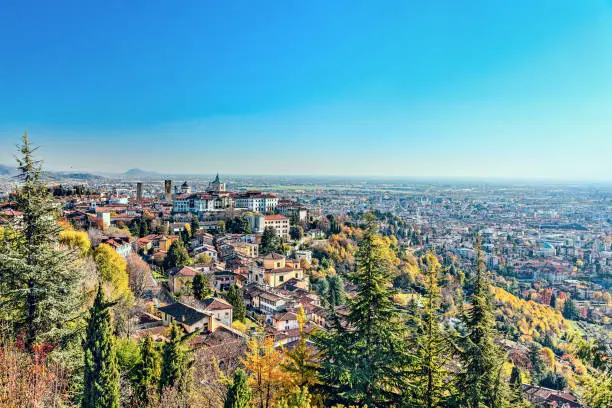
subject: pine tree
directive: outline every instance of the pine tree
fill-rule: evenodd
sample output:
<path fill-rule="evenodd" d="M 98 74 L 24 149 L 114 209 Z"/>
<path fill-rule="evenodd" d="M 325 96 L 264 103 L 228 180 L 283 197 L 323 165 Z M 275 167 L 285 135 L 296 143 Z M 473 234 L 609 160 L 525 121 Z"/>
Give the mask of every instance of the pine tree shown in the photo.
<path fill-rule="evenodd" d="M 572 299 L 568 297 L 564 303 L 563 309 L 562 313 L 565 318 L 573 320 L 579 317 L 579 313 L 577 308 L 575 304 Z"/>
<path fill-rule="evenodd" d="M 224 408 L 249 408 L 252 394 L 248 384 L 248 377 L 242 369 L 237 369 L 234 374 L 233 382 L 228 388 L 224 404 Z"/>
<path fill-rule="evenodd" d="M 326 295 L 326 299 L 330 306 L 334 307 L 339 306 L 344 304 L 346 296 L 344 289 L 344 283 L 341 277 L 337 273 L 332 275 L 328 275 L 326 279 L 328 283 L 328 287 Z"/>
<path fill-rule="evenodd" d="M 469 408 L 490 407 L 500 408 L 507 406 L 506 392 L 501 375 L 503 360 L 499 357 L 504 354 L 494 341 L 495 332 L 492 299 L 488 278 L 485 270 L 482 252 L 478 247 L 478 253 L 473 290 L 469 297 L 471 307 L 464 317 L 464 323 L 467 334 L 461 341 L 461 347 L 460 358 L 463 368 L 457 377 L 458 397 L 461 406 Z"/>
<path fill-rule="evenodd" d="M 190 338 L 198 332 L 196 331 L 188 335 L 184 335 L 178 325 L 172 324 L 170 328 L 170 332 L 169 341 L 164 344 L 163 349 L 161 374 L 159 384 L 159 388 L 160 394 L 167 387 L 172 387 L 177 386 L 180 391 L 185 391 L 189 383 L 189 373 L 192 362 L 189 356 L 189 352 L 185 345 Z"/>
<path fill-rule="evenodd" d="M 138 407 L 148 408 L 151 407 L 155 400 L 158 385 L 160 377 L 160 357 L 153 340 L 151 336 L 147 335 L 141 344 L 140 351 L 140 360 L 135 369 L 135 373 L 133 381 L 133 390 L 135 402 Z"/>
<path fill-rule="evenodd" d="M 278 251 L 280 247 L 280 237 L 276 233 L 274 227 L 266 227 L 263 233 L 260 246 L 261 250 L 260 252 L 264 255 L 273 252 Z"/>
<path fill-rule="evenodd" d="M 408 333 L 392 300 L 394 292 L 389 288 L 391 264 L 394 255 L 389 247 L 375 232 L 376 228 L 372 215 L 367 218 L 367 226 L 357 253 L 357 271 L 350 276 L 357 286 L 357 294 L 349 303 L 349 313 L 346 327 L 338 325 L 328 333 L 319 333 L 314 337 L 320 350 L 326 355 L 321 364 L 321 380 L 330 401 L 351 405 L 366 405 L 370 407 L 389 406 L 399 403 L 402 399 L 401 391 L 405 386 L 409 357 L 406 342 Z"/>
<path fill-rule="evenodd" d="M 189 264 L 190 260 L 186 252 L 181 240 L 177 240 L 172 243 L 166 256 L 164 260 L 164 268 L 166 271 L 172 268 L 179 267 L 179 268 Z"/>
<path fill-rule="evenodd" d="M 200 300 L 204 300 L 212 295 L 212 289 L 210 286 L 208 277 L 205 274 L 199 273 L 194 277 L 192 286 L 194 295 L 196 299 Z"/>
<path fill-rule="evenodd" d="M 15 208 L 22 213 L 22 218 L 16 218 L 6 228 L 6 232 L 0 244 L 0 289 L 3 313 L 15 331 L 23 333 L 26 349 L 32 351 L 35 344 L 43 341 L 57 343 L 71 332 L 66 322 L 73 320 L 79 312 L 82 299 L 78 286 L 83 276 L 82 271 L 75 263 L 78 257 L 77 249 L 59 249 L 58 243 L 60 228 L 57 222 L 56 205 L 42 179 L 40 162 L 34 159 L 33 153 L 36 149 L 31 146 L 26 133 L 20 148 L 21 157 L 17 159 L 20 179 L 23 183 L 15 195 Z"/>
<path fill-rule="evenodd" d="M 141 217 L 140 222 L 139 229 L 139 233 L 140 237 L 143 237 L 149 234 L 149 230 L 148 225 L 145 219 Z"/>
<path fill-rule="evenodd" d="M 509 385 L 510 391 L 509 401 L 512 407 L 528 407 L 531 405 L 525 400 L 522 388 L 522 375 L 520 370 L 517 366 L 513 366 L 510 377 L 509 381 Z"/>
<path fill-rule="evenodd" d="M 191 233 L 194 234 L 198 231 L 200 227 L 199 222 L 198 216 L 196 215 L 195 214 L 192 218 L 191 223 Z"/>
<path fill-rule="evenodd" d="M 438 280 L 440 272 L 440 265 L 434 255 L 430 252 L 423 259 L 426 269 L 425 275 L 426 283 L 426 293 L 423 299 L 423 312 L 421 317 L 417 315 L 416 334 L 412 342 L 412 350 L 414 350 L 414 360 L 412 364 L 414 372 L 410 375 L 413 386 L 410 394 L 411 406 L 432 408 L 441 406 L 449 395 L 451 390 L 448 383 L 449 373 L 444 367 L 448 359 L 449 347 L 440 326 L 441 315 L 440 310 L 440 289 L 438 285 Z"/>
<path fill-rule="evenodd" d="M 99 286 L 96 298 L 90 310 L 90 316 L 88 322 L 86 339 L 83 344 L 84 356 L 84 372 L 82 408 L 119 408 L 119 372 L 117 366 L 117 359 L 114 347 L 114 340 L 111 323 L 110 308 L 113 304 L 105 301 L 101 286 Z"/>
<path fill-rule="evenodd" d="M 226 299 L 233 307 L 233 320 L 237 320 L 241 322 L 244 322 L 246 318 L 246 308 L 244 302 L 243 296 L 242 289 L 235 285 L 231 285 L 226 295 Z"/>

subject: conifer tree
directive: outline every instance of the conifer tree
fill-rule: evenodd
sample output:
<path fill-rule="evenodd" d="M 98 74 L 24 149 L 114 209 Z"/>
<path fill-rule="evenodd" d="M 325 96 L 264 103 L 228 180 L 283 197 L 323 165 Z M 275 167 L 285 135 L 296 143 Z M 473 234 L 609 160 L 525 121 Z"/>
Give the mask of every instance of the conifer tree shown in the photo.
<path fill-rule="evenodd" d="M 231 285 L 226 296 L 226 300 L 233 306 L 233 320 L 237 320 L 241 322 L 244 322 L 246 318 L 246 308 L 243 297 L 242 289 L 235 285 Z"/>
<path fill-rule="evenodd" d="M 199 229 L 200 228 L 198 216 L 196 215 L 195 214 L 192 218 L 191 223 L 191 233 L 192 235 L 196 233 Z"/>
<path fill-rule="evenodd" d="M 15 208 L 22 213 L 22 217 L 13 219 L 7 227 L 0 244 L 0 295 L 2 311 L 7 318 L 15 332 L 23 332 L 26 349 L 31 352 L 35 344 L 42 341 L 57 343 L 70 331 L 66 322 L 73 320 L 79 311 L 82 300 L 78 287 L 83 275 L 82 270 L 75 264 L 78 254 L 76 249 L 60 249 L 58 244 L 60 228 L 57 222 L 56 205 L 42 179 L 41 162 L 34 159 L 33 154 L 36 149 L 31 146 L 26 133 L 19 148 L 20 156 L 18 160 L 19 178 L 23 184 L 15 193 Z"/>
<path fill-rule="evenodd" d="M 272 227 L 266 227 L 263 232 L 260 246 L 261 250 L 260 252 L 264 255 L 273 252 L 278 251 L 281 245 L 280 238 L 276 233 L 275 229 Z"/>
<path fill-rule="evenodd" d="M 189 373 L 192 362 L 189 356 L 189 352 L 186 347 L 186 342 L 198 332 L 196 331 L 188 335 L 183 334 L 178 325 L 172 324 L 170 328 L 170 332 L 169 341 L 164 344 L 163 349 L 161 374 L 159 384 L 159 389 L 160 393 L 167 387 L 177 386 L 180 391 L 186 391 L 189 381 Z"/>
<path fill-rule="evenodd" d="M 164 260 L 164 268 L 166 271 L 172 268 L 179 267 L 179 268 L 189 264 L 190 260 L 188 255 L 185 250 L 182 240 L 177 240 L 172 243 L 166 256 Z"/>
<path fill-rule="evenodd" d="M 200 300 L 204 300 L 212 295 L 212 289 L 210 286 L 208 277 L 204 273 L 199 273 L 194 277 L 192 286 L 194 295 L 196 299 Z"/>
<path fill-rule="evenodd" d="M 520 370 L 517 366 L 513 366 L 510 377 L 509 382 L 509 401 L 512 407 L 527 407 L 531 405 L 525 400 L 522 388 L 522 375 Z"/>
<path fill-rule="evenodd" d="M 494 342 L 496 332 L 494 326 L 494 316 L 489 282 L 485 268 L 481 249 L 478 247 L 478 252 L 473 290 L 469 297 L 471 307 L 464 316 L 464 323 L 467 334 L 461 341 L 460 359 L 463 367 L 457 378 L 457 389 L 460 405 L 470 408 L 501 408 L 507 406 L 506 390 L 501 376 L 503 361 L 501 357 L 504 353 Z"/>
<path fill-rule="evenodd" d="M 389 406 L 399 403 L 402 399 L 401 391 L 404 387 L 408 369 L 407 330 L 392 300 L 393 291 L 389 288 L 391 264 L 394 255 L 386 243 L 376 233 L 376 225 L 373 216 L 369 215 L 367 219 L 367 226 L 357 253 L 357 271 L 350 276 L 357 286 L 357 294 L 349 303 L 349 311 L 346 328 L 339 325 L 329 333 L 318 333 L 315 337 L 318 346 L 325 354 L 320 373 L 322 385 L 331 402 L 353 405 L 366 405 L 370 407 Z"/>
<path fill-rule="evenodd" d="M 140 360 L 136 366 L 133 384 L 134 399 L 138 407 L 148 408 L 152 406 L 156 395 L 160 377 L 160 356 L 156 348 L 151 335 L 147 335 L 141 344 L 140 351 Z"/>
<path fill-rule="evenodd" d="M 117 359 L 114 346 L 114 338 L 112 332 L 110 308 L 113 304 L 105 301 L 101 286 L 99 288 L 94 303 L 90 310 L 90 315 L 88 322 L 86 339 L 83 344 L 84 356 L 84 372 L 82 408 L 119 408 L 119 372 L 117 366 Z"/>
<path fill-rule="evenodd" d="M 344 305 L 346 296 L 344 289 L 344 283 L 341 277 L 337 273 L 332 275 L 328 275 L 326 279 L 328 283 L 328 287 L 326 295 L 326 299 L 332 308 L 333 307 Z"/>
<path fill-rule="evenodd" d="M 414 360 L 412 364 L 413 372 L 410 376 L 412 387 L 410 394 L 411 406 L 432 408 L 442 406 L 450 391 L 448 382 L 449 374 L 445 367 L 448 357 L 449 348 L 440 326 L 441 317 L 440 308 L 440 289 L 438 285 L 438 280 L 440 272 L 440 264 L 431 252 L 422 258 L 426 269 L 425 276 L 426 293 L 423 299 L 423 312 L 421 316 L 417 315 L 416 334 L 413 338 L 412 345 L 414 352 Z"/>
<path fill-rule="evenodd" d="M 248 384 L 248 377 L 242 369 L 237 369 L 234 374 L 233 382 L 228 388 L 224 404 L 224 408 L 249 408 L 252 394 Z"/>

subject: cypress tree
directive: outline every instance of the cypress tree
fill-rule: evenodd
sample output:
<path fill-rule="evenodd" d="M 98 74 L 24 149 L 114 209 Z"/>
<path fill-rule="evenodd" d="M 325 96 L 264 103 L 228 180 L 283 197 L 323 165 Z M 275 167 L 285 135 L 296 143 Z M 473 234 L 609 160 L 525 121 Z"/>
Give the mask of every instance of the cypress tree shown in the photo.
<path fill-rule="evenodd" d="M 208 277 L 202 273 L 198 273 L 194 278 L 192 286 L 194 295 L 196 299 L 200 300 L 204 300 L 212 295 L 212 289 L 210 286 Z"/>
<path fill-rule="evenodd" d="M 464 315 L 464 324 L 467 334 L 461 341 L 461 348 L 460 357 L 463 368 L 459 374 L 457 383 L 460 405 L 471 408 L 487 407 L 491 408 L 506 407 L 507 403 L 504 383 L 501 378 L 501 372 L 503 361 L 500 357 L 504 353 L 494 342 L 495 331 L 492 298 L 481 249 L 478 247 L 478 253 L 473 290 L 469 297 L 472 308 Z"/>
<path fill-rule="evenodd" d="M 160 376 L 160 357 L 151 335 L 147 335 L 141 344 L 140 351 L 140 360 L 136 367 L 133 382 L 134 398 L 137 406 L 145 408 L 151 407 L 155 399 Z"/>
<path fill-rule="evenodd" d="M 529 406 L 531 405 L 525 400 L 523 393 L 522 386 L 522 375 L 520 370 L 517 366 L 513 366 L 510 377 L 509 381 L 509 385 L 510 391 L 509 401 L 512 407 Z"/>
<path fill-rule="evenodd" d="M 159 391 L 162 392 L 164 388 L 177 386 L 180 391 L 185 391 L 187 387 L 189 378 L 189 371 L 192 363 L 189 357 L 189 352 L 185 345 L 189 338 L 198 333 L 196 331 L 189 335 L 184 335 L 178 325 L 172 324 L 170 328 L 170 334 L 169 341 L 164 344 L 163 351 L 161 374 L 159 384 Z"/>
<path fill-rule="evenodd" d="M 88 322 L 86 339 L 83 344 L 84 354 L 84 374 L 82 408 L 119 408 L 119 375 L 112 331 L 110 308 L 114 303 L 105 302 L 101 286 L 99 286 L 96 298 L 90 310 L 90 316 Z"/>
<path fill-rule="evenodd" d="M 248 375 L 241 369 L 237 369 L 234 374 L 233 382 L 228 388 L 224 404 L 224 408 L 249 408 L 252 395 L 251 391 L 248 385 Z"/>
<path fill-rule="evenodd" d="M 260 252 L 264 255 L 273 252 L 278 251 L 281 245 L 280 238 L 276 233 L 273 227 L 266 227 L 263 233 L 260 246 L 261 250 Z"/>
<path fill-rule="evenodd" d="M 244 302 L 242 291 L 240 288 L 235 285 L 231 285 L 226 296 L 226 300 L 233 306 L 233 320 L 237 320 L 243 322 L 246 318 L 246 308 Z"/>
<path fill-rule="evenodd" d="M 59 249 L 59 238 L 60 228 L 57 222 L 57 207 L 42 179 L 41 162 L 34 159 L 33 153 L 36 149 L 32 148 L 26 132 L 19 148 L 21 157 L 17 159 L 20 179 L 23 184 L 15 193 L 15 208 L 23 214 L 21 218 L 15 217 L 8 226 L 0 244 L 0 290 L 2 301 L 2 312 L 15 331 L 24 333 L 25 348 L 31 352 L 35 344 L 42 341 L 58 344 L 70 331 L 66 323 L 77 316 L 82 299 L 78 287 L 83 275 L 81 270 L 75 263 L 78 257 L 77 249 Z"/>
<path fill-rule="evenodd" d="M 392 299 L 393 292 L 390 288 L 392 251 L 376 233 L 375 221 L 371 215 L 367 219 L 367 226 L 357 253 L 357 271 L 349 277 L 357 284 L 357 295 L 349 301 L 349 313 L 346 326 L 338 325 L 328 333 L 319 332 L 314 337 L 319 349 L 327 355 L 323 360 L 320 374 L 323 390 L 328 396 L 331 403 L 342 403 L 346 405 L 366 405 L 370 407 L 388 406 L 400 403 L 408 369 L 409 358 L 407 348 L 407 330 Z"/>
<path fill-rule="evenodd" d="M 413 387 L 410 393 L 411 406 L 432 408 L 441 406 L 450 393 L 448 382 L 449 374 L 445 367 L 448 357 L 448 344 L 440 326 L 441 317 L 440 308 L 440 289 L 438 285 L 438 280 L 440 272 L 440 265 L 434 255 L 430 252 L 423 259 L 426 266 L 426 293 L 423 299 L 423 312 L 421 316 L 417 315 L 416 334 L 413 338 L 412 345 L 414 352 L 414 360 L 412 364 L 413 372 L 410 376 Z"/>
<path fill-rule="evenodd" d="M 200 228 L 198 216 L 196 215 L 194 215 L 191 221 L 191 231 L 192 235 L 196 233 L 199 229 Z"/>

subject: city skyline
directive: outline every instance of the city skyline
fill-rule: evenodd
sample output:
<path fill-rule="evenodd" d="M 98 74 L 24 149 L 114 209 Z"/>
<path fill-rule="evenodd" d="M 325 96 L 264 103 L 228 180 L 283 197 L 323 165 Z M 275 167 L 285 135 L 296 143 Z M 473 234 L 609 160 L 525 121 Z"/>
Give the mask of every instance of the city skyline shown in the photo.
<path fill-rule="evenodd" d="M 160 2 L 124 4 L 111 2 L 104 6 L 13 3 L 0 18 L 4 59 L 13 63 L 0 66 L 0 164 L 13 165 L 14 146 L 27 129 L 48 169 L 117 173 L 133 168 L 172 174 L 267 174 L 499 179 L 610 180 L 612 173 L 612 101 L 612 10 L 610 1 L 589 2 L 554 1 L 531 2 L 521 1 L 506 5 L 477 1 L 459 6 L 445 0 L 426 5 L 395 2 L 383 5 L 315 2 L 308 5 L 241 2 L 240 8 L 195 2 L 178 10 Z"/>

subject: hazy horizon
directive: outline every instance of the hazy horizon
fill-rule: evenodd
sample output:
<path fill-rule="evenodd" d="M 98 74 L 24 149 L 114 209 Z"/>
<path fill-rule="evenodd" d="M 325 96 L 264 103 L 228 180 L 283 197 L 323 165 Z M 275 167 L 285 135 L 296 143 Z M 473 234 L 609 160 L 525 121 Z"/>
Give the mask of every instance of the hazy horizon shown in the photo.
<path fill-rule="evenodd" d="M 178 175 L 203 174 L 386 177 L 432 179 L 612 181 L 612 2 L 521 1 L 510 3 L 436 1 L 422 5 L 399 1 L 385 4 L 317 1 L 309 3 L 240 2 L 233 5 L 186 2 L 181 8 L 160 2 L 109 2 L 104 5 L 34 2 L 8 4 L 0 20 L 0 42 L 6 62 L 0 68 L 0 164 L 14 165 L 15 146 L 26 129 L 49 170 L 121 173 L 132 168 Z"/>

